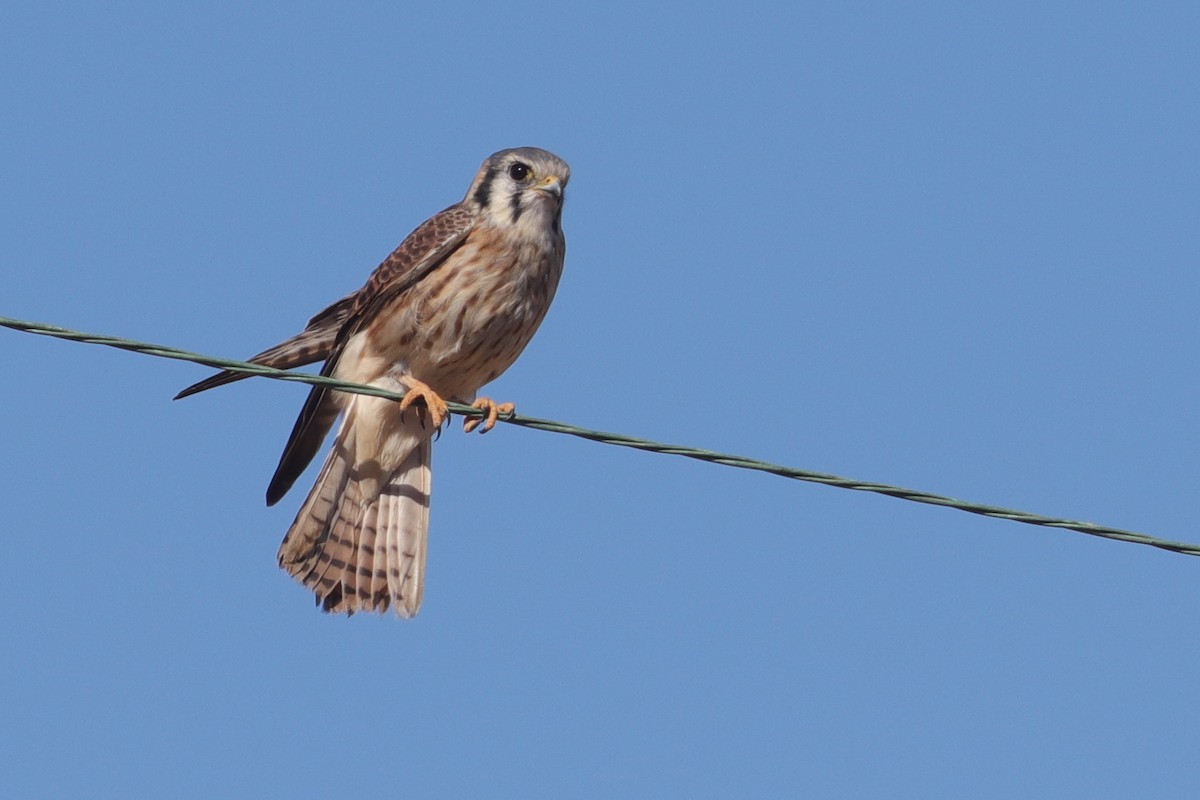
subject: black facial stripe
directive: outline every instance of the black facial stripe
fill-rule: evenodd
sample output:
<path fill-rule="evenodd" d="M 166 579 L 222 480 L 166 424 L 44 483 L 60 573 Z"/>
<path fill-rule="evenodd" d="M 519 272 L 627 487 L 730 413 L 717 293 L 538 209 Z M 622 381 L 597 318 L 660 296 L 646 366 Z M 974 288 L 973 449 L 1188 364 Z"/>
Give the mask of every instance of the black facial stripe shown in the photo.
<path fill-rule="evenodd" d="M 521 203 L 522 189 L 516 189 L 510 197 L 510 205 L 512 213 L 512 222 L 516 223 L 523 211 Z"/>
<path fill-rule="evenodd" d="M 489 204 L 492 182 L 495 176 L 495 167 L 489 167 L 474 194 L 474 201 L 482 208 L 486 208 Z"/>

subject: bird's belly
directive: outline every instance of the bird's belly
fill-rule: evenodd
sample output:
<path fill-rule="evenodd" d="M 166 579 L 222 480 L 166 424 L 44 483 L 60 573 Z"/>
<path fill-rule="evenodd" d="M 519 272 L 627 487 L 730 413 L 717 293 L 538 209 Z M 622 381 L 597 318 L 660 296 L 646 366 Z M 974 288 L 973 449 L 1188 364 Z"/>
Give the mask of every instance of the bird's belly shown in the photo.
<path fill-rule="evenodd" d="M 455 254 L 454 261 L 431 275 L 407 297 L 400 298 L 388 315 L 391 342 L 379 349 L 397 369 L 425 383 L 444 398 L 466 400 L 473 397 L 480 387 L 499 376 L 515 361 L 537 330 L 553 298 L 561 269 L 561 254 L 557 258 L 522 252 L 502 259 L 488 258 L 466 247 Z"/>
<path fill-rule="evenodd" d="M 466 293 L 459 302 L 451 305 L 446 322 L 429 326 L 426 337 L 419 337 L 408 362 L 408 372 L 447 398 L 469 399 L 482 386 L 497 377 L 511 366 L 530 341 L 546 312 L 546 306 L 525 302 L 496 302 L 497 297 Z"/>

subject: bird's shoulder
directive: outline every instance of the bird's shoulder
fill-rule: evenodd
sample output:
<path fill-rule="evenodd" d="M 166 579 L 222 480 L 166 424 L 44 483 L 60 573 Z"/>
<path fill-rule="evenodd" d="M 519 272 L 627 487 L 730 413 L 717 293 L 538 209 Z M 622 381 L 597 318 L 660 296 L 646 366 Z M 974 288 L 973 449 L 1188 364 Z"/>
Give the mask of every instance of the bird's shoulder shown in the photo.
<path fill-rule="evenodd" d="M 476 212 L 460 203 L 449 207 L 426 220 L 404 239 L 402 243 L 377 267 L 359 293 L 359 308 L 383 293 L 389 293 L 418 280 L 459 244 L 467 235 L 475 220 Z"/>

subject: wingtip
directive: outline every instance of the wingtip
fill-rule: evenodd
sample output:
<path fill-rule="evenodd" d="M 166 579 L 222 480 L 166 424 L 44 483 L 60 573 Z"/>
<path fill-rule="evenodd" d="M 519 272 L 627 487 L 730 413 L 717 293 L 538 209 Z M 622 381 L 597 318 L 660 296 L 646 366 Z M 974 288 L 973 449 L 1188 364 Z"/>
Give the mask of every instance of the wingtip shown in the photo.
<path fill-rule="evenodd" d="M 282 477 L 278 469 L 268 487 L 265 494 L 266 504 L 269 507 L 273 506 L 279 502 L 290 490 L 295 481 L 294 477 L 289 479 Z"/>
<path fill-rule="evenodd" d="M 174 396 L 173 400 L 179 400 L 191 396 L 212 387 L 209 385 L 213 380 L 213 378 L 209 378 L 191 385 L 183 389 Z"/>

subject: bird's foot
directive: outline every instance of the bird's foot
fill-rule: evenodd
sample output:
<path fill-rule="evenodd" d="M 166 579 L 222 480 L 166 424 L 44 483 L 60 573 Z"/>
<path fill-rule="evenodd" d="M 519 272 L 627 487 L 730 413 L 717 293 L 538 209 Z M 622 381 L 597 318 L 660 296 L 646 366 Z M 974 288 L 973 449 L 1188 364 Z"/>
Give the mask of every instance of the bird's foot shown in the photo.
<path fill-rule="evenodd" d="M 470 406 L 484 411 L 484 415 L 479 417 L 469 417 L 464 420 L 464 431 L 470 433 L 482 423 L 481 434 L 490 431 L 495 425 L 500 415 L 512 415 L 515 411 L 515 405 L 511 403 L 504 403 L 498 404 L 489 398 L 481 397 L 474 401 Z"/>
<path fill-rule="evenodd" d="M 400 402 L 401 415 L 411 407 L 416 406 L 423 425 L 427 414 L 435 429 L 440 429 L 442 424 L 448 416 L 448 408 L 446 402 L 426 384 L 407 377 L 406 382 L 411 386 Z"/>

